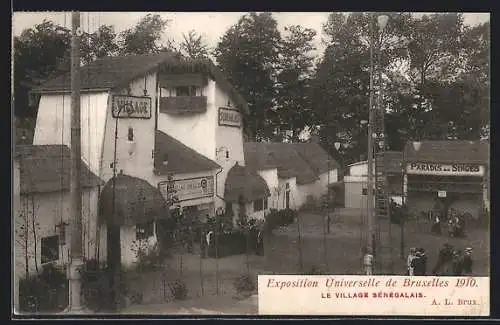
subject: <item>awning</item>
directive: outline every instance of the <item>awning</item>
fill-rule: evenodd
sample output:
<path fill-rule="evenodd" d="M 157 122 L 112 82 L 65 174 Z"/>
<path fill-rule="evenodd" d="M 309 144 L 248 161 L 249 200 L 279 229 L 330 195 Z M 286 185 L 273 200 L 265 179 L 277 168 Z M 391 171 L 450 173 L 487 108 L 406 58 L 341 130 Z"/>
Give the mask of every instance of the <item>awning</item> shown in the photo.
<path fill-rule="evenodd" d="M 262 199 L 270 196 L 270 192 L 266 182 L 262 177 L 245 166 L 240 166 L 237 162 L 229 171 L 225 183 L 224 200 L 227 202 L 238 202 L 242 200 L 245 202 L 250 202 L 258 199 Z"/>
<path fill-rule="evenodd" d="M 116 225 L 133 225 L 150 221 L 168 216 L 169 211 L 166 205 L 166 202 L 159 190 L 144 180 L 124 174 L 119 174 L 113 181 L 113 178 L 107 182 L 102 191 L 99 200 L 99 214 L 101 222 L 110 222 Z M 112 203 L 114 198 L 115 204 Z"/>

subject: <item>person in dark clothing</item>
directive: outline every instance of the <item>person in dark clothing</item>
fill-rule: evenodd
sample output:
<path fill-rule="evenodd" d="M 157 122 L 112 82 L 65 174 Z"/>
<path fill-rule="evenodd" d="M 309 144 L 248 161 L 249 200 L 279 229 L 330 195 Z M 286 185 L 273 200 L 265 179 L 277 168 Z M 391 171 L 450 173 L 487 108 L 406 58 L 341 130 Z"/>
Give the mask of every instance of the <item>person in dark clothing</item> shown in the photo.
<path fill-rule="evenodd" d="M 425 249 L 421 248 L 420 248 L 416 250 L 420 252 L 421 264 L 422 264 L 421 266 L 420 275 L 426 275 L 427 271 L 427 257 Z"/>
<path fill-rule="evenodd" d="M 473 264 L 472 253 L 472 248 L 468 247 L 467 247 L 464 252 L 464 254 L 462 260 L 462 271 L 463 275 L 472 275 L 472 268 Z"/>
<path fill-rule="evenodd" d="M 453 247 L 447 243 L 445 243 L 439 252 L 438 260 L 435 266 L 432 271 L 432 275 L 433 274 L 437 275 L 438 273 L 446 264 L 451 262 L 453 257 Z"/>
<path fill-rule="evenodd" d="M 434 222 L 432 227 L 431 230 L 434 233 L 438 235 L 441 235 L 441 218 L 439 214 L 436 214 L 433 221 Z"/>
<path fill-rule="evenodd" d="M 461 214 L 457 219 L 457 237 L 465 237 L 465 218 L 464 214 Z"/>
<path fill-rule="evenodd" d="M 262 229 L 258 229 L 258 231 L 256 241 L 256 251 L 257 255 L 261 256 L 264 255 L 264 251 L 263 236 L 263 231 Z"/>
<path fill-rule="evenodd" d="M 415 276 L 421 276 L 425 275 L 425 261 L 422 255 L 422 252 L 418 250 L 417 250 L 415 258 L 413 259 L 411 263 L 411 267 L 413 268 L 413 272 Z"/>
<path fill-rule="evenodd" d="M 461 276 L 462 274 L 463 267 L 462 260 L 462 256 L 461 251 L 458 250 L 454 252 L 453 257 L 452 263 L 453 265 L 453 275 L 456 276 Z"/>

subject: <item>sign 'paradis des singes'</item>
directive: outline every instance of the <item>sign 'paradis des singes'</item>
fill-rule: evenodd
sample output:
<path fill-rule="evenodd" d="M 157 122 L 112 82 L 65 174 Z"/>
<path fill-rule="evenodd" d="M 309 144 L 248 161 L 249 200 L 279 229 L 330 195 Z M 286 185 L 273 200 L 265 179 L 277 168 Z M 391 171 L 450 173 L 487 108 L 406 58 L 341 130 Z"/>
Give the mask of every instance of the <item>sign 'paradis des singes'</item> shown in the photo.
<path fill-rule="evenodd" d="M 459 163 L 455 164 L 425 163 L 415 162 L 407 163 L 407 173 L 410 174 L 431 175 L 466 176 L 482 176 L 484 173 L 484 167 L 479 164 L 463 164 Z"/>

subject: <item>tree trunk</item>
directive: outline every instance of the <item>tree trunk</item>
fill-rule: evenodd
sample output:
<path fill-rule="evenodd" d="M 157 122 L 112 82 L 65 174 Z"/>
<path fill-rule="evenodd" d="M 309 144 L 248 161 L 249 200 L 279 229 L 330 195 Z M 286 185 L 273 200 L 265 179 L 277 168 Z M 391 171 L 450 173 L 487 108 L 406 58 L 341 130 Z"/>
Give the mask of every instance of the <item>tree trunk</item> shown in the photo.
<path fill-rule="evenodd" d="M 110 301 L 111 308 L 115 311 L 119 310 L 121 294 L 120 290 L 121 278 L 121 251 L 120 228 L 119 226 L 114 225 L 110 222 L 108 222 L 107 227 L 107 259 L 109 271 L 109 275 Z"/>

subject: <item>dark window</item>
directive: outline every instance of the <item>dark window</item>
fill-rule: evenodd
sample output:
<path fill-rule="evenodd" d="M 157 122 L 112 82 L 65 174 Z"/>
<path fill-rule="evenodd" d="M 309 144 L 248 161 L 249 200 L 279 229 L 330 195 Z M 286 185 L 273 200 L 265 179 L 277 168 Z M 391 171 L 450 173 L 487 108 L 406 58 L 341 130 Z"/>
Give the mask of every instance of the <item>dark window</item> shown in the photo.
<path fill-rule="evenodd" d="M 268 209 L 268 198 L 265 198 L 263 199 L 264 203 L 264 210 Z"/>
<path fill-rule="evenodd" d="M 289 183 L 287 183 L 286 182 L 285 187 L 288 191 L 290 188 L 290 187 Z"/>
<path fill-rule="evenodd" d="M 230 158 L 229 157 L 229 152 L 227 149 L 226 154 L 226 159 Z"/>
<path fill-rule="evenodd" d="M 362 195 L 367 195 L 367 188 L 363 188 L 362 191 Z"/>
<path fill-rule="evenodd" d="M 136 226 L 136 239 L 138 240 L 147 239 L 150 237 L 154 236 L 154 223 L 155 222 L 151 221 L 150 222 L 138 224 Z"/>
<path fill-rule="evenodd" d="M 51 262 L 56 261 L 59 259 L 59 236 L 55 235 L 53 236 L 46 237 L 41 239 L 41 262 L 42 264 Z"/>
<path fill-rule="evenodd" d="M 176 96 L 196 96 L 196 86 L 178 86 L 180 87 L 176 87 Z"/>
<path fill-rule="evenodd" d="M 260 211 L 262 211 L 264 208 L 264 204 L 262 199 L 254 201 L 254 210 L 255 212 Z"/>
<path fill-rule="evenodd" d="M 134 141 L 134 132 L 132 127 L 129 127 L 128 132 L 128 141 Z"/>

